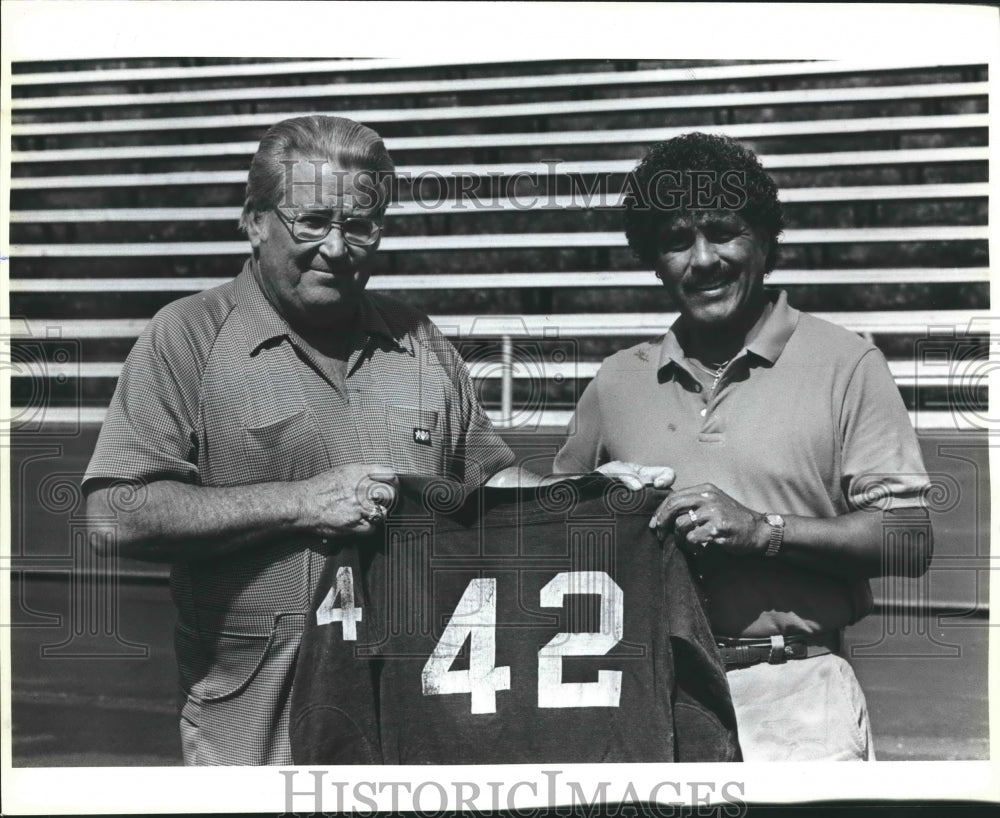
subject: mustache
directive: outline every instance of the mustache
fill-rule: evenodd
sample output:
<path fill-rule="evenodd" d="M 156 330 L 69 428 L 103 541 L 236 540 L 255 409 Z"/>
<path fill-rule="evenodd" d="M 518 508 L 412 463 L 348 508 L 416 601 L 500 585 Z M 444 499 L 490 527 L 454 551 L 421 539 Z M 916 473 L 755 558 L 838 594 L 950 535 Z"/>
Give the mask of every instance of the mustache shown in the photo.
<path fill-rule="evenodd" d="M 732 271 L 720 267 L 720 268 L 691 275 L 684 280 L 682 284 L 683 288 L 687 290 L 695 290 L 710 289 L 730 283 L 736 278 Z"/>

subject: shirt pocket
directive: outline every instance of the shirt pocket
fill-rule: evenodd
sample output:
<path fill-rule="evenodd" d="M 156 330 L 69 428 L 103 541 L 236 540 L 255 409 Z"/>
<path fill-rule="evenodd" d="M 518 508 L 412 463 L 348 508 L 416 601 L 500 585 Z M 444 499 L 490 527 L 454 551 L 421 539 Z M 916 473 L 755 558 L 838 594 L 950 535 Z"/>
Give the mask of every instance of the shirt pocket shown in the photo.
<path fill-rule="evenodd" d="M 385 409 L 387 439 L 386 444 L 393 468 L 402 473 L 444 474 L 445 462 L 445 449 L 438 411 L 388 404 Z"/>
<path fill-rule="evenodd" d="M 183 710 L 184 717 L 195 725 L 193 756 L 187 763 L 204 764 L 286 764 L 291 762 L 286 731 L 276 728 L 288 710 L 288 700 L 304 618 L 303 613 L 276 614 L 268 636 L 263 628 L 251 634 L 195 631 L 179 623 L 175 632 L 177 653 L 182 688 L 188 699 Z"/>
<path fill-rule="evenodd" d="M 291 415 L 262 426 L 247 426 L 244 430 L 244 442 L 249 482 L 290 481 L 305 479 L 329 467 L 329 457 L 317 422 L 309 409 L 303 409 Z"/>

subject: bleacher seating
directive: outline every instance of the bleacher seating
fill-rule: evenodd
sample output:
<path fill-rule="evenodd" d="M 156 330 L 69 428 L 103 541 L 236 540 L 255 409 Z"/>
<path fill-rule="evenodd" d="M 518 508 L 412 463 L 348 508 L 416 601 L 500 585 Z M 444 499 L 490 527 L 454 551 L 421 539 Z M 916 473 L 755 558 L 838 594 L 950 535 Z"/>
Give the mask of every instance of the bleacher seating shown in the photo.
<path fill-rule="evenodd" d="M 232 277 L 249 247 L 235 229 L 251 154 L 266 126 L 286 116 L 309 112 L 336 113 L 359 119 L 382 133 L 402 175 L 399 201 L 391 206 L 372 288 L 390 291 L 430 312 L 470 361 L 488 407 L 501 424 L 524 423 L 516 408 L 531 403 L 531 426 L 561 427 L 602 356 L 623 345 L 662 332 L 673 318 L 672 307 L 626 249 L 616 203 L 626 174 L 651 142 L 692 130 L 729 134 L 754 147 L 779 184 L 789 217 L 781 261 L 770 282 L 791 289 L 794 303 L 873 338 L 884 349 L 918 426 L 967 430 L 986 401 L 983 367 L 988 331 L 986 66 L 958 64 L 798 62 L 711 64 L 638 61 L 462 62 L 381 60 L 213 61 L 200 65 L 123 61 L 16 67 L 12 78 L 11 307 L 12 323 L 15 420 L 99 424 L 124 357 L 146 320 L 164 303 Z M 551 352 L 534 342 L 555 337 L 571 343 Z M 937 358 L 921 360 L 921 344 L 933 337 Z"/>

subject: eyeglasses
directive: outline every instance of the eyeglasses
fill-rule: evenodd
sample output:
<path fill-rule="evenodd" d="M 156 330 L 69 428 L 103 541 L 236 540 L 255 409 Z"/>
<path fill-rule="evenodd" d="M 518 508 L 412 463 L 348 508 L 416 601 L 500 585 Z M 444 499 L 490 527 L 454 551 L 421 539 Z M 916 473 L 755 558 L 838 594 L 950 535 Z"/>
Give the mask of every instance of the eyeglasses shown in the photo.
<path fill-rule="evenodd" d="M 334 219 L 324 212 L 303 212 L 290 218 L 277 206 L 274 211 L 282 222 L 288 227 L 293 238 L 301 242 L 324 240 L 334 226 L 339 228 L 346 243 L 358 246 L 370 246 L 378 240 L 382 226 L 370 218 L 352 217 L 342 220 Z"/>

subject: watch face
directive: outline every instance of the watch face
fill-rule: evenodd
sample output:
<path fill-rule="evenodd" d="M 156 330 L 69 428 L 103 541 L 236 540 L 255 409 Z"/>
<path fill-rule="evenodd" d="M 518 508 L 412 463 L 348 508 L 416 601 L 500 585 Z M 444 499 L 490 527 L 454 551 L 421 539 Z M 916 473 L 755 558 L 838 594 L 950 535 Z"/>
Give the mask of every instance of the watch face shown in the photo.
<path fill-rule="evenodd" d="M 778 514 L 771 513 L 764 516 L 769 525 L 774 526 L 783 526 L 785 523 L 782 517 Z"/>

